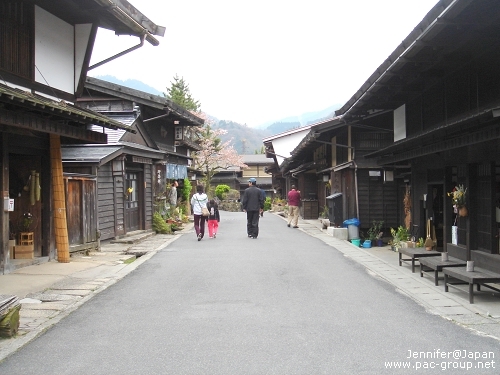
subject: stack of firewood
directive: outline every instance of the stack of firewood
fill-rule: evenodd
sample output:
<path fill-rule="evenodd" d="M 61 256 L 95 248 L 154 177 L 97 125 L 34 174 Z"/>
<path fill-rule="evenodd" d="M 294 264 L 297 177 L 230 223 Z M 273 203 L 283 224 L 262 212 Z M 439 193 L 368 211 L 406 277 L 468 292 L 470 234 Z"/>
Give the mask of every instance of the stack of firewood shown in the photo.
<path fill-rule="evenodd" d="M 18 297 L 14 295 L 0 295 L 0 337 L 12 337 L 16 335 L 18 331 L 20 318 L 19 313 L 21 306 Z"/>

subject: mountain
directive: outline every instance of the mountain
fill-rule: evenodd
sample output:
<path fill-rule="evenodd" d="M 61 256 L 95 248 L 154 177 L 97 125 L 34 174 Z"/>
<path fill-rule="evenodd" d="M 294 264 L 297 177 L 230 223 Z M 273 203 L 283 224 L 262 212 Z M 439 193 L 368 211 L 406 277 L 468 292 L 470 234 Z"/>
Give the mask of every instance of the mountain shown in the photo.
<path fill-rule="evenodd" d="M 116 84 L 128 87 L 137 90 L 152 94 L 154 95 L 163 96 L 163 92 L 161 92 L 154 88 L 140 81 L 132 79 L 121 80 L 113 76 L 107 75 L 99 76 L 95 77 L 96 78 Z"/>
<path fill-rule="evenodd" d="M 342 104 L 335 104 L 323 110 L 312 112 L 308 112 L 300 115 L 287 117 L 277 121 L 266 123 L 258 127 L 251 127 L 228 120 L 220 120 L 213 118 L 214 122 L 214 128 L 221 128 L 227 130 L 227 134 L 220 138 L 223 142 L 229 139 L 233 139 L 233 145 L 236 151 L 240 154 L 249 154 L 260 153 L 263 148 L 262 139 L 267 137 L 285 132 L 289 130 L 305 126 L 334 117 L 334 111 L 342 106 Z M 124 81 L 109 75 L 95 77 L 103 80 L 155 95 L 163 96 L 163 93 L 150 86 L 147 85 L 140 81 L 132 79 L 128 79 Z"/>
<path fill-rule="evenodd" d="M 300 115 L 288 117 L 277 121 L 265 123 L 264 125 L 259 126 L 259 128 L 271 130 L 273 134 L 275 134 L 295 128 L 309 125 L 335 116 L 334 111 L 342 107 L 342 104 L 335 104 L 323 110 L 312 112 L 308 112 Z"/>

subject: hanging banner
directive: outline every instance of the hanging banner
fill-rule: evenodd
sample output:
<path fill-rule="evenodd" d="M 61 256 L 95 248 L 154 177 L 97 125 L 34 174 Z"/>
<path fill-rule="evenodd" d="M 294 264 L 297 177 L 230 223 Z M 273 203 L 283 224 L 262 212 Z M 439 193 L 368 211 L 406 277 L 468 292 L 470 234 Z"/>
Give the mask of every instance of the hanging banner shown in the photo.
<path fill-rule="evenodd" d="M 169 179 L 175 179 L 175 180 L 188 178 L 187 177 L 187 166 L 185 165 L 167 164 L 166 167 L 166 178 Z"/>
<path fill-rule="evenodd" d="M 456 226 L 452 226 L 452 232 L 451 236 L 452 240 L 452 244 L 457 245 L 458 245 L 458 227 Z"/>

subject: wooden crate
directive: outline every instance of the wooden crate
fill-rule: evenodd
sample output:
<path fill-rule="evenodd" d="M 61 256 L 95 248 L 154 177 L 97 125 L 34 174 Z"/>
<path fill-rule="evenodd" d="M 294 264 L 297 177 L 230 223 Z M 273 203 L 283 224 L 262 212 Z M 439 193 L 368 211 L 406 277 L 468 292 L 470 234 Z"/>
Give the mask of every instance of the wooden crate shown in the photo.
<path fill-rule="evenodd" d="M 21 232 L 20 235 L 20 245 L 33 245 L 33 239 L 34 233 L 32 232 Z"/>
<path fill-rule="evenodd" d="M 34 257 L 34 246 L 32 245 L 16 245 L 14 248 L 14 258 L 17 259 L 33 259 Z"/>

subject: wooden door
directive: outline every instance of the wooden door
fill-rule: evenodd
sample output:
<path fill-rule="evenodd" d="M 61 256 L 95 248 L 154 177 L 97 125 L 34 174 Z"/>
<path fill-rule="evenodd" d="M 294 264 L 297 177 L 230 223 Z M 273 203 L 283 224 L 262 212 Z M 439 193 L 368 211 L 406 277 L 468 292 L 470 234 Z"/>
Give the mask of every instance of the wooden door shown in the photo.
<path fill-rule="evenodd" d="M 134 231 L 141 229 L 141 209 L 142 205 L 141 194 L 141 174 L 138 172 L 126 172 L 125 199 L 125 224 L 126 232 Z"/>
<path fill-rule="evenodd" d="M 83 179 L 71 179 L 66 179 L 66 211 L 68 231 L 68 240 L 70 245 L 78 245 L 97 241 L 97 225 L 95 208 L 96 196 L 96 187 L 95 180 Z"/>

